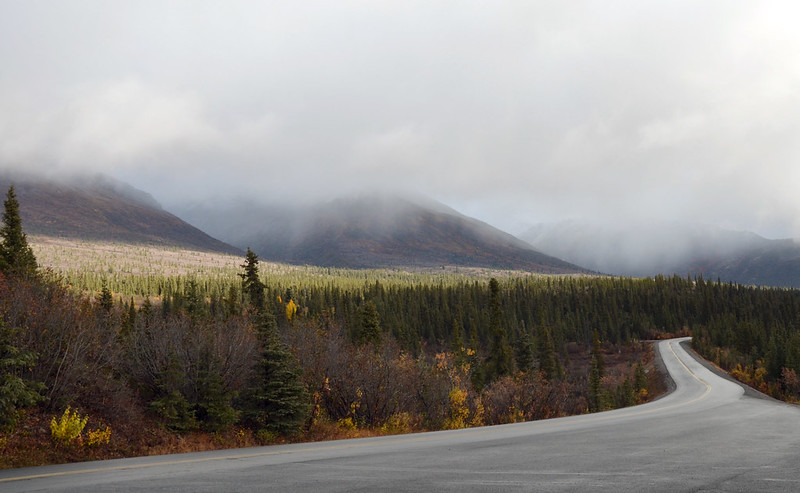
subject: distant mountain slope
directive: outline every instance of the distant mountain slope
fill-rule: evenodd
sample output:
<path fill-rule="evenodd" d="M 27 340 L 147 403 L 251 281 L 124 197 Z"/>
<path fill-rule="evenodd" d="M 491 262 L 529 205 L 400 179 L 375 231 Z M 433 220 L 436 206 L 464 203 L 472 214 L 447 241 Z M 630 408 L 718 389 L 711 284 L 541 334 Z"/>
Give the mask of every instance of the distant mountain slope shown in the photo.
<path fill-rule="evenodd" d="M 0 189 L 4 195 L 10 184 L 14 184 L 24 228 L 28 234 L 87 239 L 187 247 L 216 252 L 240 254 L 240 250 L 215 239 L 164 210 L 151 196 L 126 184 L 101 176 L 83 177 L 60 181 L 51 180 L 28 175 L 12 175 L 0 173 Z"/>
<path fill-rule="evenodd" d="M 574 221 L 535 226 L 519 236 L 539 250 L 604 273 L 639 277 L 659 274 L 700 275 L 707 279 L 729 281 L 751 285 L 790 287 L 800 287 L 800 244 L 791 239 L 770 240 L 749 232 L 736 232 L 715 227 L 674 223 L 652 223 L 633 226 L 604 226 Z"/>
<path fill-rule="evenodd" d="M 524 270 L 545 273 L 565 273 L 588 272 L 581 268 L 537 251 L 524 242 L 485 223 L 462 215 L 446 206 L 427 200 L 380 196 L 362 196 L 357 198 L 336 200 L 323 204 L 298 208 L 257 206 L 253 204 L 240 204 L 226 209 L 197 207 L 180 212 L 184 217 L 210 232 L 241 248 L 250 247 L 265 259 L 290 263 L 353 268 L 466 266 Z"/>

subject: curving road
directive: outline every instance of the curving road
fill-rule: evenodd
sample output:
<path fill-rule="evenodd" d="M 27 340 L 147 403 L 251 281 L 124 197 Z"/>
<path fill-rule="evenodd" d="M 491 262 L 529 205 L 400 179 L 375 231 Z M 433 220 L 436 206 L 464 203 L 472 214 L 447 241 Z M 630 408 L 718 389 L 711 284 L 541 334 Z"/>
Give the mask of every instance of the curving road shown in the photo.
<path fill-rule="evenodd" d="M 0 491 L 256 491 L 556 491 L 800 491 L 800 409 L 770 399 L 754 397 L 741 386 L 711 372 L 686 351 L 678 339 L 660 342 L 657 346 L 676 387 L 672 393 L 652 403 L 609 412 L 510 425 L 410 435 L 128 459 L 0 471 Z"/>

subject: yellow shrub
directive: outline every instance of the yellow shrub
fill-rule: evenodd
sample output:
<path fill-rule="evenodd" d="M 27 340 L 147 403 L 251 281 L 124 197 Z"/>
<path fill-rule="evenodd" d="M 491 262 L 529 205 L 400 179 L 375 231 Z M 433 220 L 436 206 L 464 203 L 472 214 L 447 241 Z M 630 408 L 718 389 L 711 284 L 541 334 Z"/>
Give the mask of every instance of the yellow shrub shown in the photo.
<path fill-rule="evenodd" d="M 455 387 L 449 392 L 450 409 L 445 424 L 445 429 L 459 429 L 467 427 L 467 424 L 469 416 L 469 409 L 467 405 L 467 392 L 461 388 Z"/>
<path fill-rule="evenodd" d="M 106 426 L 105 430 L 100 429 L 94 430 L 88 432 L 87 440 L 86 444 L 91 447 L 99 445 L 104 443 L 108 444 L 110 440 L 111 432 L 110 427 Z"/>
<path fill-rule="evenodd" d="M 403 412 L 398 414 L 394 414 L 381 426 L 381 431 L 386 434 L 399 434 L 410 433 L 413 429 L 414 418 L 407 412 Z"/>
<path fill-rule="evenodd" d="M 67 407 L 59 420 L 53 417 L 51 421 L 51 436 L 54 441 L 65 444 L 75 441 L 82 442 L 81 434 L 88 420 L 88 415 L 81 418 L 76 410 L 70 415 L 70 407 Z"/>

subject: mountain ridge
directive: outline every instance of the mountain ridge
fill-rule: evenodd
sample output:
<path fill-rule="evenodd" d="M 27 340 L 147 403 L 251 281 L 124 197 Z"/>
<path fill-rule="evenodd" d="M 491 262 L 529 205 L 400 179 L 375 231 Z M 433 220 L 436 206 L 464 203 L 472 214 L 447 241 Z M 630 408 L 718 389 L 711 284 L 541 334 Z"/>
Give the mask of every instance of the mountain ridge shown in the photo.
<path fill-rule="evenodd" d="M 659 274 L 701 276 L 707 279 L 751 285 L 800 288 L 800 245 L 793 239 L 766 239 L 752 232 L 727 230 L 716 226 L 670 222 L 654 222 L 631 225 L 604 225 L 579 221 L 564 221 L 556 223 L 536 225 L 519 236 L 544 252 L 607 274 L 636 277 L 653 276 Z"/>
<path fill-rule="evenodd" d="M 212 211 L 202 206 L 183 210 L 181 215 L 205 230 L 241 248 L 249 247 L 265 259 L 289 263 L 351 268 L 416 267 L 427 268 L 446 266 L 483 267 L 556 274 L 589 273 L 586 269 L 542 253 L 523 241 L 476 219 L 465 216 L 443 204 L 428 199 L 410 198 L 394 195 L 362 194 L 357 196 L 337 198 L 323 203 L 300 206 L 267 206 L 241 205 Z"/>
<path fill-rule="evenodd" d="M 20 204 L 20 214 L 25 231 L 31 235 L 36 235 L 182 247 L 187 247 L 223 253 L 242 254 L 240 250 L 210 236 L 163 209 L 152 196 L 127 184 L 102 175 L 73 176 L 68 178 L 56 179 L 25 174 L 0 172 L 0 189 L 6 190 L 13 184 Z"/>

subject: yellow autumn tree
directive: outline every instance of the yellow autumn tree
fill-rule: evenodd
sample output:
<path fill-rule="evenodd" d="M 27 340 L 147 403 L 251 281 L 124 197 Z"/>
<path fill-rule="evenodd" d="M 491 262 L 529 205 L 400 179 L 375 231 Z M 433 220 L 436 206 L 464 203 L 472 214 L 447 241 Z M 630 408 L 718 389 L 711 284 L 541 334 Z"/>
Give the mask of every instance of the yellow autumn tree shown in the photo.
<path fill-rule="evenodd" d="M 293 300 L 294 299 L 290 299 L 288 303 L 286 305 L 285 310 L 287 319 L 291 324 L 293 321 L 293 319 L 297 312 L 297 306 Z"/>

